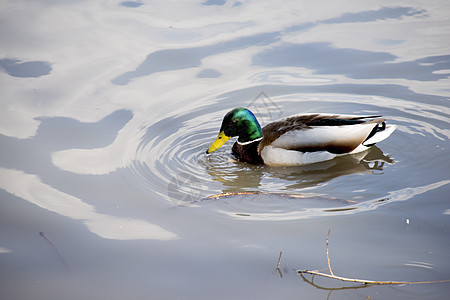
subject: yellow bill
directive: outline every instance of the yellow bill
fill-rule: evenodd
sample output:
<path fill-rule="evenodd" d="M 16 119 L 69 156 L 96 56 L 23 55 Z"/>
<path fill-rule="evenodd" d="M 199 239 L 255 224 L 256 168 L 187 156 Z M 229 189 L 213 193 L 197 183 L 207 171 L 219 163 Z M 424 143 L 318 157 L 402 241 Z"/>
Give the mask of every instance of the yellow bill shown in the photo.
<path fill-rule="evenodd" d="M 206 153 L 208 154 L 213 152 L 217 150 L 227 141 L 232 137 L 230 137 L 226 136 L 223 131 L 219 133 L 219 134 L 215 141 L 213 142 L 209 148 Z"/>

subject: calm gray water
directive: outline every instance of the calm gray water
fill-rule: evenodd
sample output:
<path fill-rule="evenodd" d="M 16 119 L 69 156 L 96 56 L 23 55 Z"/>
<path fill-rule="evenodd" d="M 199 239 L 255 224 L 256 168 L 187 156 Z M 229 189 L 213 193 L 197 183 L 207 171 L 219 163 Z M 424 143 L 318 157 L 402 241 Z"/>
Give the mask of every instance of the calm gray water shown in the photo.
<path fill-rule="evenodd" d="M 450 4 L 446 1 L 417 1 L 406 6 L 404 1 L 294 1 L 290 2 L 262 1 L 42 1 L 13 0 L 0 3 L 0 294 L 6 299 L 369 299 L 445 299 L 450 292 L 450 282 L 419 285 L 367 286 L 325 279 L 298 276 L 297 269 L 317 269 L 328 272 L 325 239 L 330 229 L 329 252 L 334 274 L 346 277 L 389 281 L 430 281 L 450 279 L 450 183 L 449 168 Z M 237 106 L 250 107 L 262 124 L 294 114 L 320 112 L 350 114 L 381 114 L 398 127 L 391 137 L 364 153 L 307 166 L 283 168 L 254 166 L 232 160 L 231 141 L 210 156 L 204 152 L 215 139 L 224 113 Z M 207 198 L 215 194 L 252 192 L 246 195 Z M 280 273 L 275 268 L 281 251 Z"/>

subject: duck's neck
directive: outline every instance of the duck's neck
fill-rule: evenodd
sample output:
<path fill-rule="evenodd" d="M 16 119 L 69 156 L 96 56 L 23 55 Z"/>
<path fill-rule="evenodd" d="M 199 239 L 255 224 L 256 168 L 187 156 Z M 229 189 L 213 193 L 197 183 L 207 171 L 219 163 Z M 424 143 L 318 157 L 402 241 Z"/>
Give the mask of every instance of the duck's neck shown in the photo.
<path fill-rule="evenodd" d="M 262 138 L 262 137 L 258 139 L 245 143 L 241 143 L 238 141 L 234 143 L 232 150 L 232 152 L 236 158 L 240 161 L 242 161 L 254 164 L 262 164 L 264 163 L 261 157 L 258 152 L 258 146 Z"/>

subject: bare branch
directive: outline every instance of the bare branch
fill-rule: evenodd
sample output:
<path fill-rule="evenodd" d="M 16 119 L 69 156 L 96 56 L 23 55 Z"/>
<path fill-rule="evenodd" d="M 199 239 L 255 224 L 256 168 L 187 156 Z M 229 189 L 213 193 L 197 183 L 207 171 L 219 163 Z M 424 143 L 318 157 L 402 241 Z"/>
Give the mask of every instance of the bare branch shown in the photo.
<path fill-rule="evenodd" d="M 324 277 L 343 281 L 348 282 L 361 283 L 365 285 L 398 285 L 409 284 L 407 285 L 414 284 L 422 284 L 441 283 L 450 282 L 450 279 L 434 281 L 418 281 L 414 282 L 404 281 L 381 281 L 360 279 L 343 277 L 334 275 L 331 266 L 329 255 L 329 239 L 330 231 L 329 229 L 326 239 L 326 255 L 327 259 L 328 267 L 330 274 L 323 273 L 317 270 L 297 270 L 297 273 L 302 276 L 304 274 L 310 274 L 314 276 L 320 276 Z M 281 251 L 280 253 L 280 260 L 281 258 Z"/>
<path fill-rule="evenodd" d="M 401 281 L 381 281 L 369 280 L 359 279 L 349 278 L 333 275 L 322 273 L 318 271 L 302 270 L 298 270 L 297 273 L 299 274 L 303 274 L 307 273 L 308 274 L 320 276 L 343 281 L 374 285 L 391 285 L 414 284 L 422 284 L 439 283 L 450 282 L 450 279 L 445 280 L 433 281 L 419 281 L 415 282 Z"/>

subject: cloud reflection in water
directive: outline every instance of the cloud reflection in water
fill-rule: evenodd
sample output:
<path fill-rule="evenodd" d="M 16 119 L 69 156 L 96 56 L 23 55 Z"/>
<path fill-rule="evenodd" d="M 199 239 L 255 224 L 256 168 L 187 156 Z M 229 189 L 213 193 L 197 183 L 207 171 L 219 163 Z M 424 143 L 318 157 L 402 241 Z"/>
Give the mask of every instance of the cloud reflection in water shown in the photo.
<path fill-rule="evenodd" d="M 2 175 L 0 178 L 0 187 L 10 193 L 42 208 L 52 211 L 61 215 L 72 219 L 81 220 L 88 228 L 92 232 L 104 238 L 122 240 L 145 239 L 170 240 L 177 238 L 177 235 L 158 226 L 142 220 L 127 218 L 122 218 L 104 214 L 97 212 L 95 208 L 78 198 L 60 191 L 42 182 L 37 175 L 28 174 L 21 171 L 0 168 Z"/>
<path fill-rule="evenodd" d="M 0 69 L 2 69 L 9 75 L 15 77 L 38 77 L 50 74 L 52 70 L 51 64 L 47 62 L 43 61 L 29 61 L 23 62 L 17 59 L 10 59 L 4 58 L 6 59 L 0 59 Z"/>

